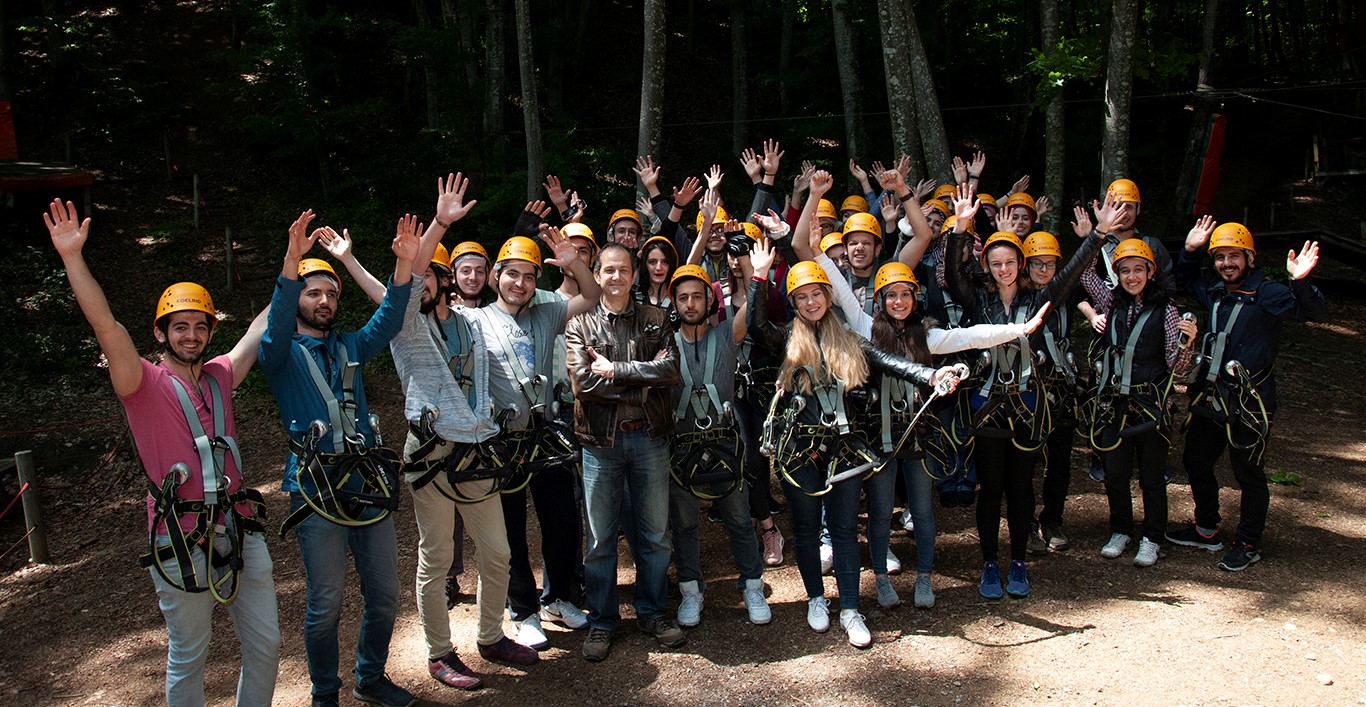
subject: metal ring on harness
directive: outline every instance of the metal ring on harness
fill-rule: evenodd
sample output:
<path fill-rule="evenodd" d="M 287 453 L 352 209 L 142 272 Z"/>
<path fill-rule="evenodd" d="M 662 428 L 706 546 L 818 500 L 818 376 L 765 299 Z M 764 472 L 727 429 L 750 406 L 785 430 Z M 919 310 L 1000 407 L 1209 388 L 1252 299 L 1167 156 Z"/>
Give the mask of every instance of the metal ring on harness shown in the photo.
<path fill-rule="evenodd" d="M 715 500 L 726 496 L 744 487 L 743 460 L 743 443 L 734 427 L 718 427 L 705 430 L 699 429 L 674 434 L 670 468 L 671 479 L 681 488 L 702 500 Z"/>
<path fill-rule="evenodd" d="M 318 441 L 327 434 L 327 424 L 316 419 L 308 428 L 309 433 L 301 444 L 290 439 L 290 447 L 296 456 L 294 475 L 296 486 L 305 504 L 285 519 L 280 531 L 282 538 L 291 529 L 314 513 L 331 522 L 348 527 L 364 527 L 381 521 L 397 508 L 398 454 L 386 448 L 351 444 L 349 436 L 346 452 L 338 453 L 322 453 L 317 448 Z"/>

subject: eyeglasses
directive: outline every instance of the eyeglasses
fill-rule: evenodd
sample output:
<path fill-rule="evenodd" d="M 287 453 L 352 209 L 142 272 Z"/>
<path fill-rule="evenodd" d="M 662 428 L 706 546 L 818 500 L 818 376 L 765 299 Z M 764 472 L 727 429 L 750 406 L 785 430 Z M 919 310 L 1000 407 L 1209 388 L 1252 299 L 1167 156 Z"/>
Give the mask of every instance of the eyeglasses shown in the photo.
<path fill-rule="evenodd" d="M 1028 263 L 1028 267 L 1032 270 L 1043 271 L 1051 271 L 1057 269 L 1057 262 L 1048 262 L 1036 260 Z"/>

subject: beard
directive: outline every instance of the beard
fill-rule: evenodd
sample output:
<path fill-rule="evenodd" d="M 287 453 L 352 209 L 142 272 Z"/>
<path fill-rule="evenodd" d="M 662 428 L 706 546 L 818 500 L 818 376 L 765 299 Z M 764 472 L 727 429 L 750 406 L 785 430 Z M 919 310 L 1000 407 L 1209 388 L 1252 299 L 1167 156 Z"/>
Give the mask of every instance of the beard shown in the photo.
<path fill-rule="evenodd" d="M 327 332 L 331 330 L 335 322 L 336 315 L 335 311 L 330 315 L 325 318 L 317 315 L 316 310 L 305 313 L 301 311 L 297 317 L 308 326 L 319 331 Z"/>
<path fill-rule="evenodd" d="M 163 354 L 168 355 L 184 365 L 192 367 L 202 362 L 205 355 L 203 348 L 193 356 L 184 356 L 178 352 L 168 344 L 163 344 Z"/>

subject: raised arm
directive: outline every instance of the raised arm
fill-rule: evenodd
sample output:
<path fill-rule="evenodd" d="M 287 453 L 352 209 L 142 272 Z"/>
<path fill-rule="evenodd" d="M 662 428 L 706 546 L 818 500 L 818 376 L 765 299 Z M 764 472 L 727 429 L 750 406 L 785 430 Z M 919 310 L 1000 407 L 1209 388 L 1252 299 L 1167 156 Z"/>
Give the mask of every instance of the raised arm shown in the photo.
<path fill-rule="evenodd" d="M 593 276 L 592 270 L 578 258 L 576 246 L 556 228 L 550 227 L 542 230 L 541 238 L 553 251 L 554 257 L 546 260 L 545 264 L 553 265 L 570 271 L 578 282 L 579 293 L 568 301 L 567 318 L 571 319 L 581 313 L 586 312 L 596 307 L 601 295 L 601 289 Z"/>
<path fill-rule="evenodd" d="M 759 345 L 771 351 L 778 352 L 785 350 L 786 334 L 783 329 L 768 319 L 767 314 L 768 291 L 769 287 L 768 272 L 771 266 L 771 261 L 767 264 L 769 267 L 760 268 L 761 262 L 752 262 L 755 267 L 754 272 L 749 281 L 747 302 L 755 306 L 749 306 L 746 315 L 748 332 Z"/>
<path fill-rule="evenodd" d="M 346 228 L 339 234 L 329 226 L 314 230 L 314 237 L 323 248 L 343 265 L 362 290 L 373 303 L 378 304 L 382 301 L 386 290 L 385 285 L 372 275 L 355 257 L 352 246 L 352 240 Z M 403 229 L 404 219 L 416 220 L 410 214 L 399 220 L 399 228 Z"/>
<path fill-rule="evenodd" d="M 905 215 L 904 220 L 910 226 L 912 239 L 906 243 L 898 254 L 899 261 L 913 268 L 917 266 L 936 235 L 926 219 L 920 207 L 920 202 L 916 193 L 906 185 L 902 174 L 898 169 L 884 171 L 879 177 L 882 187 L 900 204 Z M 902 232 L 899 223 L 897 232 Z"/>
<path fill-rule="evenodd" d="M 235 388 L 242 383 L 257 359 L 259 344 L 267 324 L 269 309 L 265 308 L 252 321 L 243 336 L 227 354 L 233 373 L 233 387 Z"/>
<path fill-rule="evenodd" d="M 137 391 L 142 381 L 142 362 L 129 333 L 114 317 L 102 289 L 92 275 L 83 257 L 83 249 L 88 237 L 90 218 L 80 221 L 74 204 L 69 201 L 64 204 L 55 198 L 43 218 L 55 247 L 63 261 L 76 300 L 87 320 L 91 324 L 108 365 L 111 381 L 117 395 L 125 397 Z"/>
<path fill-rule="evenodd" d="M 830 189 L 833 185 L 833 175 L 823 170 L 817 170 L 810 179 L 810 196 L 805 205 L 794 229 L 793 240 L 793 248 L 804 261 L 812 258 L 815 251 L 819 250 L 819 236 L 813 237 L 812 223 L 818 223 L 816 215 L 820 200 Z M 819 234 L 819 229 L 814 232 Z"/>

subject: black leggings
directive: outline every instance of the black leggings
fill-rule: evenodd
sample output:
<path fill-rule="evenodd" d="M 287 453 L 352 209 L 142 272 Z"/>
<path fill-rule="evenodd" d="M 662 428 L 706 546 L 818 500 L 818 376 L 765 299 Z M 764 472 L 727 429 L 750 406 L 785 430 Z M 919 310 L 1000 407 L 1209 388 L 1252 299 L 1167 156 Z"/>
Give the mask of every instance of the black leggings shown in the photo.
<path fill-rule="evenodd" d="M 993 561 L 999 558 L 999 528 L 1003 495 L 1007 504 L 1007 522 L 1009 530 L 1012 560 L 1024 560 L 1035 505 L 1032 481 L 1033 469 L 1037 453 L 1021 451 L 1007 438 L 988 437 L 978 435 L 973 445 L 980 488 L 976 511 L 977 530 L 984 560 Z"/>
<path fill-rule="evenodd" d="M 751 518 L 761 522 L 770 518 L 770 484 L 772 474 L 769 461 L 759 450 L 763 426 L 767 413 L 767 406 L 759 407 L 761 401 L 754 400 L 755 394 L 752 388 L 744 392 L 745 396 L 736 400 L 734 406 L 740 435 L 744 443 L 743 466 Z"/>

